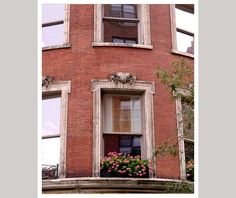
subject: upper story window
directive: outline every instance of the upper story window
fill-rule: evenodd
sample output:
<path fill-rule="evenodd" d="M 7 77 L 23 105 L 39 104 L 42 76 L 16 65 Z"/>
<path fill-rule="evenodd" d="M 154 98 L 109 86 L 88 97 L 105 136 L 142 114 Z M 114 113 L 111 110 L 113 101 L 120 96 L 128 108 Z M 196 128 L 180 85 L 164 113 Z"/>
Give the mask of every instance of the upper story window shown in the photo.
<path fill-rule="evenodd" d="M 68 44 L 68 13 L 69 5 L 59 4 L 42 4 L 42 48 L 56 46 L 58 47 L 61 46 Z"/>
<path fill-rule="evenodd" d="M 194 5 L 190 4 L 177 4 L 171 6 L 172 20 L 172 47 L 174 52 L 179 52 L 184 54 L 187 55 L 193 56 L 194 54 L 194 30 L 195 26 L 194 17 Z"/>
<path fill-rule="evenodd" d="M 137 44 L 138 42 L 138 26 L 139 20 L 137 14 L 137 5 L 114 4 L 113 4 L 109 5 L 105 5 L 103 6 L 104 12 L 103 10 L 104 16 L 103 15 L 104 35 L 104 42 L 125 43 L 131 43 Z"/>
<path fill-rule="evenodd" d="M 151 43 L 150 32 L 150 25 L 149 6 L 141 4 L 138 5 L 134 4 L 106 4 L 104 5 L 94 5 L 95 18 L 94 21 L 94 41 L 93 46 L 109 46 L 132 47 L 136 47 L 152 49 Z"/>

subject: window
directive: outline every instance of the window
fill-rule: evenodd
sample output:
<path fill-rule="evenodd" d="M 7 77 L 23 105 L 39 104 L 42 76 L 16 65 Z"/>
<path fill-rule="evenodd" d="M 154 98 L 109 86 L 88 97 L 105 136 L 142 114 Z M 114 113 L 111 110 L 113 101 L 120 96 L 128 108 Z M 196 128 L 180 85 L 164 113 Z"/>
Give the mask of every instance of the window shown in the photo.
<path fill-rule="evenodd" d="M 43 97 L 42 106 L 42 153 L 43 179 L 59 178 L 58 177 L 58 170 L 60 154 L 60 112 L 61 98 L 59 94 L 57 95 L 49 96 L 45 96 Z"/>
<path fill-rule="evenodd" d="M 187 173 L 186 173 L 188 165 L 193 159 L 194 161 L 194 103 L 190 102 L 183 97 L 182 98 L 178 98 L 176 101 L 177 123 L 179 140 L 180 160 L 181 179 L 193 180 L 192 179 L 190 175 L 189 177 Z M 181 93 L 185 93 L 184 92 L 180 90 Z"/>
<path fill-rule="evenodd" d="M 172 20 L 172 44 L 173 52 L 178 52 L 183 53 L 187 55 L 193 56 L 194 52 L 194 24 L 195 26 L 194 19 L 194 5 L 190 4 L 177 4 L 171 6 Z"/>
<path fill-rule="evenodd" d="M 149 9 L 148 5 L 137 4 L 106 4 L 104 5 L 94 5 L 95 18 L 94 21 L 94 41 L 93 46 L 109 46 L 132 47 L 138 47 L 152 49 L 150 35 L 150 24 Z"/>
<path fill-rule="evenodd" d="M 52 82 L 48 85 L 42 87 L 42 128 L 41 135 L 42 133 L 41 151 L 42 173 L 42 179 L 50 179 L 61 178 L 65 177 L 66 145 L 67 123 L 68 96 L 69 91 L 70 93 L 70 81 L 64 81 L 60 82 Z"/>
<path fill-rule="evenodd" d="M 130 154 L 131 155 L 141 155 L 141 158 L 146 159 L 152 159 L 153 155 L 155 142 L 153 126 L 154 123 L 153 118 L 153 95 L 155 92 L 154 83 L 145 81 L 137 81 L 133 84 L 126 83 L 124 84 L 117 82 L 117 84 L 109 80 L 103 79 L 105 80 L 92 80 L 93 102 L 93 121 L 94 125 L 93 132 L 93 177 L 100 177 L 100 161 L 108 152 L 113 151 Z M 155 168 L 156 164 L 154 159 L 153 168 L 149 173 L 149 177 L 155 177 Z M 118 76 L 123 76 L 127 73 L 117 73 Z"/>
<path fill-rule="evenodd" d="M 103 6 L 104 10 L 103 22 L 104 26 L 104 42 L 113 42 L 122 43 L 117 39 L 113 39 L 113 37 L 120 37 L 124 39 L 122 40 L 133 40 L 135 44 L 136 42 L 137 44 L 138 36 L 138 25 L 139 21 L 137 17 L 137 12 L 136 14 L 137 7 L 138 6 L 134 5 L 112 4 L 112 5 L 107 4 Z"/>
<path fill-rule="evenodd" d="M 136 95 L 104 94 L 103 97 L 103 127 L 104 149 L 104 155 L 106 155 L 110 152 L 114 152 L 123 153 L 134 155 L 141 155 L 141 146 L 140 142 L 142 138 L 142 125 L 141 127 L 142 120 L 141 116 L 142 112 L 141 105 L 141 96 Z"/>
<path fill-rule="evenodd" d="M 68 21 L 69 5 L 57 4 L 42 4 L 42 47 L 62 46 L 68 44 Z"/>

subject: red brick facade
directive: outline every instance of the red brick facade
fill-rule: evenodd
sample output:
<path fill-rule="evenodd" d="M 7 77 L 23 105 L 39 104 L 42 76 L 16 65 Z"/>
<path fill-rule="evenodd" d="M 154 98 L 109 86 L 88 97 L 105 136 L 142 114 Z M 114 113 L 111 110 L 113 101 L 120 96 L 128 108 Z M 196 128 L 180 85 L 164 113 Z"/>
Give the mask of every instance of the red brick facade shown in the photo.
<path fill-rule="evenodd" d="M 182 56 L 171 53 L 172 45 L 170 17 L 170 6 L 164 5 L 150 5 L 150 14 L 151 42 L 153 49 L 130 48 L 122 47 L 93 47 L 92 44 L 94 36 L 94 20 L 93 5 L 70 5 L 69 42 L 71 47 L 67 48 L 46 50 L 42 51 L 42 67 L 43 75 L 49 75 L 55 77 L 55 81 L 71 81 L 71 91 L 69 95 L 68 114 L 66 160 L 66 177 L 92 177 L 93 131 L 93 94 L 91 90 L 91 79 L 109 79 L 109 74 L 117 72 L 128 72 L 136 76 L 137 80 L 150 81 L 155 83 L 154 107 L 154 122 L 155 142 L 156 146 L 169 138 L 174 143 L 178 142 L 177 135 L 176 112 L 175 102 L 171 99 L 169 90 L 158 82 L 154 74 L 157 67 L 169 69 L 171 62 Z M 179 157 L 165 156 L 157 159 L 157 177 L 162 178 L 180 178 Z M 193 58 L 187 58 L 193 65 Z"/>

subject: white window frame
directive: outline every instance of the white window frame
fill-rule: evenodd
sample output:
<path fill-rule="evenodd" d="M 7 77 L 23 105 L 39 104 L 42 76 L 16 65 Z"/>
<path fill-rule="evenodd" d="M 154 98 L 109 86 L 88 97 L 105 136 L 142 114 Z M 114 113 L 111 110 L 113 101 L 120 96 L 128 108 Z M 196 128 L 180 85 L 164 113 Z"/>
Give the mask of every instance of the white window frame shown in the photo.
<path fill-rule="evenodd" d="M 116 93 L 121 91 L 123 92 L 127 92 L 127 94 L 131 93 L 135 91 L 141 93 L 143 98 L 144 104 L 143 111 L 143 151 L 143 155 L 144 159 L 153 159 L 153 165 L 152 163 L 153 168 L 150 172 L 149 178 L 154 178 L 156 174 L 156 167 L 155 156 L 153 156 L 155 149 L 154 123 L 154 121 L 153 95 L 155 94 L 155 86 L 153 82 L 141 81 L 136 81 L 135 84 L 129 85 L 131 84 L 115 84 L 109 80 L 92 80 L 93 104 L 93 177 L 100 177 L 100 162 L 103 156 L 103 148 L 104 142 L 103 142 L 102 119 L 102 92 L 106 91 L 110 91 Z"/>
<path fill-rule="evenodd" d="M 42 22 L 41 30 L 45 27 L 51 27 L 58 24 L 64 24 L 64 40 L 63 44 L 58 45 L 54 45 L 42 47 L 42 50 L 47 50 L 61 48 L 66 48 L 70 47 L 69 40 L 69 30 L 70 14 L 70 4 L 65 4 L 64 11 L 64 20 L 59 20 L 43 23 Z"/>
<path fill-rule="evenodd" d="M 184 138 L 184 128 L 183 123 L 182 106 L 182 100 L 181 95 L 183 96 L 188 96 L 190 95 L 190 91 L 189 90 L 179 89 L 177 91 L 177 95 L 180 95 L 180 96 L 176 98 L 176 110 L 177 126 L 178 134 L 179 152 L 180 172 L 180 179 L 185 180 L 186 180 L 186 168 L 185 151 L 185 147 L 184 142 L 186 141 L 194 143 L 194 140 L 192 140 Z"/>
<path fill-rule="evenodd" d="M 101 4 L 94 4 L 94 41 L 91 45 L 95 47 L 98 46 L 102 46 L 123 47 L 131 47 L 149 49 L 153 49 L 153 47 L 151 44 L 150 22 L 150 20 L 149 5 L 145 4 L 137 4 L 138 20 L 139 20 L 138 27 L 138 44 L 117 43 L 108 42 L 104 42 L 103 21 L 103 5 Z"/>
<path fill-rule="evenodd" d="M 175 12 L 176 4 L 170 4 L 170 11 L 171 27 L 172 43 L 172 47 L 171 51 L 172 53 L 181 55 L 186 56 L 192 58 L 194 58 L 194 55 L 186 52 L 179 51 L 177 48 L 177 35 L 176 31 L 177 33 L 176 20 L 176 16 Z M 193 34 L 193 38 L 194 37 L 194 33 L 192 33 L 185 31 L 186 32 L 189 34 Z"/>
<path fill-rule="evenodd" d="M 68 95 L 70 92 L 71 86 L 71 82 L 69 81 L 60 81 L 58 82 L 53 82 L 47 87 L 42 87 L 42 93 L 45 95 L 50 94 L 54 94 L 54 92 L 57 96 L 59 92 L 60 94 L 61 99 L 60 124 L 60 151 L 59 170 L 59 178 L 65 178 L 66 176 L 66 149 L 67 129 L 67 122 L 68 102 Z"/>

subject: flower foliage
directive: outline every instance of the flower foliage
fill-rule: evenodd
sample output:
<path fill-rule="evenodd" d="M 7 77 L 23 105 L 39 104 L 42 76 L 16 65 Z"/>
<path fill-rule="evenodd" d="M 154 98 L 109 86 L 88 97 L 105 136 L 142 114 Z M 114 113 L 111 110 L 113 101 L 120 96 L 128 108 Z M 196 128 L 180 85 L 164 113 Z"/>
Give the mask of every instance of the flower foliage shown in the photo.
<path fill-rule="evenodd" d="M 148 160 L 143 160 L 139 155 L 135 156 L 130 156 L 129 154 L 125 154 L 113 152 L 109 152 L 101 161 L 101 177 L 140 177 L 145 178 L 149 177 L 149 164 Z"/>
<path fill-rule="evenodd" d="M 192 159 L 193 160 L 189 160 L 187 163 L 186 168 L 187 180 L 194 181 L 194 160 Z"/>

